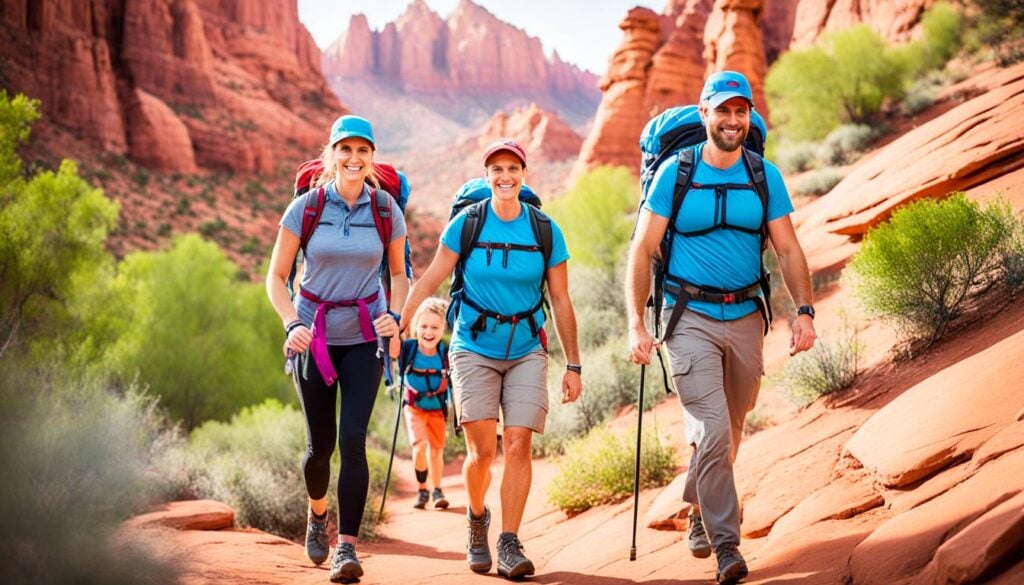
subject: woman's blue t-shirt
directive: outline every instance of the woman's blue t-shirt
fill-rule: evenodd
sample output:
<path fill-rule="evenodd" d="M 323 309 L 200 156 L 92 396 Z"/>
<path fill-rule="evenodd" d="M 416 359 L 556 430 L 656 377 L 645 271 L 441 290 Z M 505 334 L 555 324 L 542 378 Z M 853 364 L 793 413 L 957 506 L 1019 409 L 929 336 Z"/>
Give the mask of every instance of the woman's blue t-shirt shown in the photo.
<path fill-rule="evenodd" d="M 421 374 L 410 370 L 406 378 L 405 383 L 419 393 L 435 392 L 439 387 L 442 381 L 442 376 L 441 372 L 443 365 L 440 354 L 427 355 L 418 349 L 413 360 L 412 368 L 423 370 L 435 370 L 439 373 L 431 374 Z M 417 397 L 414 406 L 423 410 L 440 410 L 442 406 L 440 395 L 432 397 Z"/>
<path fill-rule="evenodd" d="M 464 270 L 465 295 L 481 308 L 504 315 L 511 315 L 529 310 L 538 305 L 541 299 L 541 280 L 545 270 L 568 260 L 569 254 L 561 229 L 552 221 L 552 253 L 545 268 L 541 251 L 495 250 L 489 255 L 483 248 L 475 248 L 470 252 Z M 533 335 L 527 322 L 521 321 L 515 325 L 488 319 L 486 328 L 473 339 L 470 329 L 479 316 L 478 312 L 466 303 L 462 303 L 455 321 L 450 351 L 468 351 L 494 359 L 517 359 L 540 347 L 540 339 Z M 514 220 L 504 221 L 488 208 L 478 243 L 508 243 L 531 246 L 538 244 L 533 232 L 525 203 L 520 203 L 520 213 Z M 461 254 L 461 233 L 466 217 L 465 212 L 456 216 L 447 226 L 441 236 L 441 244 L 457 254 Z M 533 314 L 538 327 L 544 327 L 544 311 L 539 307 Z"/>

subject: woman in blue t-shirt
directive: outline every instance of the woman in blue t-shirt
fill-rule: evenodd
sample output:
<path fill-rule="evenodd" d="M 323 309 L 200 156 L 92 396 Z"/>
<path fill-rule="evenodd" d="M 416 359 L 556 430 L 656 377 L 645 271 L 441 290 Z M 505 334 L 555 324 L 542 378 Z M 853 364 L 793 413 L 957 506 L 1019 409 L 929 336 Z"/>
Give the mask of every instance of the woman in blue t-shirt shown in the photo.
<path fill-rule="evenodd" d="M 356 116 L 341 116 L 332 127 L 329 140 L 321 155 L 324 170 L 310 196 L 323 187 L 326 198 L 322 214 L 304 250 L 304 266 L 299 293 L 293 305 L 285 284 L 299 248 L 306 197 L 297 197 L 283 214 L 266 281 L 268 295 L 287 332 L 286 350 L 298 357 L 293 362 L 294 376 L 307 424 L 308 447 L 302 463 L 309 501 L 306 543 L 308 557 L 318 565 L 329 557 L 329 536 L 327 532 L 327 493 L 330 475 L 330 462 L 336 438 L 342 455 L 338 481 L 339 537 L 330 575 L 331 582 L 353 582 L 364 573 L 354 552 L 365 503 L 369 479 L 365 442 L 367 429 L 382 374 L 378 352 L 379 338 L 395 338 L 399 332 L 397 314 L 402 310 L 408 289 L 404 260 L 406 229 L 402 211 L 389 195 L 392 235 L 386 247 L 375 221 L 376 192 L 366 182 L 375 183 L 373 167 L 375 144 L 370 122 Z M 382 257 L 387 257 L 392 283 L 390 309 L 379 277 Z M 339 420 L 335 420 L 337 394 L 339 386 L 342 404 Z"/>
<path fill-rule="evenodd" d="M 576 401 L 582 390 L 575 313 L 568 291 L 567 262 L 569 255 L 560 229 L 551 221 L 551 250 L 546 262 L 543 247 L 534 233 L 530 209 L 518 198 L 526 175 L 526 154 L 516 142 L 504 138 L 488 146 L 482 159 L 493 197 L 460 213 L 446 226 L 432 264 L 412 289 L 402 317 L 412 316 L 421 302 L 434 293 L 443 280 L 455 271 L 462 253 L 464 286 L 456 301 L 457 311 L 449 355 L 452 383 L 467 444 L 463 474 L 469 499 L 467 561 L 474 572 L 488 572 L 493 564 L 487 539 L 491 514 L 484 501 L 491 477 L 489 469 L 496 450 L 499 409 L 504 423 L 503 441 L 504 471 L 501 488 L 502 531 L 497 543 L 498 573 L 508 578 L 518 578 L 535 573 L 533 563 L 525 557 L 517 535 L 531 483 L 532 433 L 543 432 L 548 407 L 546 346 L 541 285 L 546 283 L 557 333 L 568 364 L 562 380 L 562 403 Z M 473 249 L 462 251 L 462 231 L 470 210 L 478 212 L 484 222 Z"/>

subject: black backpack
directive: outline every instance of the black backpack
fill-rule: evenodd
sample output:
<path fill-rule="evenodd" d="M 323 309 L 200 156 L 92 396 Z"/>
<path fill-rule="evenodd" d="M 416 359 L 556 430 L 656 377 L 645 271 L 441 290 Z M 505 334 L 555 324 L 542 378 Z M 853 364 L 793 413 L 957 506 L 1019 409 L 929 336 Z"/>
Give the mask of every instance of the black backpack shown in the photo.
<path fill-rule="evenodd" d="M 547 264 L 552 254 L 553 242 L 551 219 L 540 210 L 541 200 L 531 189 L 523 185 L 518 198 L 527 204 L 530 224 L 536 241 L 536 245 L 527 245 L 504 243 L 480 243 L 479 239 L 489 210 L 491 191 L 489 186 L 483 178 L 476 178 L 465 183 L 456 194 L 452 207 L 451 219 L 463 212 L 466 216 L 460 235 L 460 256 L 453 275 L 450 293 L 452 300 L 447 313 L 448 327 L 453 327 L 462 303 L 466 303 L 479 313 L 478 319 L 470 328 L 473 339 L 486 328 L 488 318 L 500 323 L 526 321 L 534 337 L 538 337 L 546 351 L 547 341 L 543 328 L 538 325 L 534 317 L 537 310 L 542 309 L 546 312 L 548 307 L 544 276 L 539 284 L 541 296 L 538 306 L 514 315 L 504 315 L 489 310 L 479 305 L 465 294 L 464 271 L 469 255 L 474 248 L 485 248 L 489 261 L 495 252 L 501 254 L 502 262 L 507 263 L 508 253 L 512 250 L 540 252 L 543 258 L 545 275 Z"/>

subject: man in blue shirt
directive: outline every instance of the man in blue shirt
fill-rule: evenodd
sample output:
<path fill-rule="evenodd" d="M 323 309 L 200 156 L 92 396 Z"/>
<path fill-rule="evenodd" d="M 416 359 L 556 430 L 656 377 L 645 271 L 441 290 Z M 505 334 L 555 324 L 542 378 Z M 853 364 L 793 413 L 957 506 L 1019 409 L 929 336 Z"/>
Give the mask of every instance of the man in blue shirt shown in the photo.
<path fill-rule="evenodd" d="M 768 191 L 766 210 L 754 188 L 743 159 L 742 145 L 749 131 L 753 101 L 749 82 L 740 73 L 724 71 L 707 78 L 698 107 L 709 139 L 695 147 L 693 182 L 675 218 L 670 220 L 679 159 L 671 159 L 657 169 L 648 199 L 641 210 L 629 254 L 626 285 L 630 354 L 634 363 L 649 365 L 652 352 L 662 342 L 666 345 L 674 383 L 684 410 L 687 438 L 693 449 L 684 491 L 684 500 L 692 505 L 688 538 L 691 552 L 702 559 L 716 552 L 718 583 L 735 583 L 747 575 L 747 566 L 739 551 L 739 505 L 732 469 L 747 413 L 754 407 L 763 371 L 762 345 L 766 314 L 757 309 L 766 300 L 759 296 L 763 232 L 773 247 L 798 314 L 792 325 L 791 354 L 810 349 L 815 341 L 811 288 L 807 264 L 789 216 L 793 209 L 779 170 L 768 161 L 763 161 Z M 667 321 L 677 302 L 685 303 L 680 320 L 664 340 L 654 340 L 642 317 L 651 289 L 651 265 L 667 229 L 672 233 L 668 273 L 675 286 L 665 293 L 663 318 Z"/>

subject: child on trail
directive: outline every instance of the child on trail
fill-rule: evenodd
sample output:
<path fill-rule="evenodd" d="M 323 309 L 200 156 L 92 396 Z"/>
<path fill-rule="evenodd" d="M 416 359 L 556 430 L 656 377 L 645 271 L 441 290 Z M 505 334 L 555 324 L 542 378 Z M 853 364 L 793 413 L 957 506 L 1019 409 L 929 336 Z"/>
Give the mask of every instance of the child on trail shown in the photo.
<path fill-rule="evenodd" d="M 447 348 L 442 340 L 445 329 L 446 302 L 438 298 L 429 298 L 421 305 L 414 315 L 411 326 L 412 338 L 403 342 L 399 364 L 408 407 L 405 412 L 408 435 L 412 444 L 414 465 L 419 491 L 414 507 L 424 510 L 432 497 L 434 509 L 446 509 L 449 504 L 441 488 L 443 469 L 443 452 L 446 440 L 447 405 L 450 397 L 447 361 Z M 432 492 L 428 490 L 428 478 Z"/>

